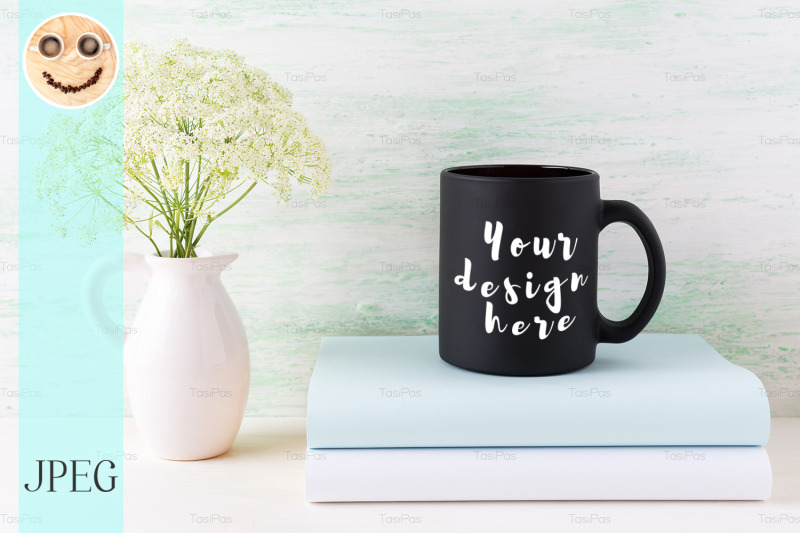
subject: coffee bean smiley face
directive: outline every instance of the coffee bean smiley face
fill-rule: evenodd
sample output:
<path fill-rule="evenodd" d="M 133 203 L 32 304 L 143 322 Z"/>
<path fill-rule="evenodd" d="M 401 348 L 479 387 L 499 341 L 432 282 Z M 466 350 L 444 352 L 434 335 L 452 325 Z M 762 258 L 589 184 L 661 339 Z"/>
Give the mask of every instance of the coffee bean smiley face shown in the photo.
<path fill-rule="evenodd" d="M 86 106 L 98 99 L 110 89 L 116 75 L 118 62 L 118 53 L 112 37 L 102 24 L 88 16 L 71 14 L 57 16 L 43 22 L 31 35 L 24 57 L 24 70 L 29 83 L 38 95 L 53 105 L 70 108 Z"/>

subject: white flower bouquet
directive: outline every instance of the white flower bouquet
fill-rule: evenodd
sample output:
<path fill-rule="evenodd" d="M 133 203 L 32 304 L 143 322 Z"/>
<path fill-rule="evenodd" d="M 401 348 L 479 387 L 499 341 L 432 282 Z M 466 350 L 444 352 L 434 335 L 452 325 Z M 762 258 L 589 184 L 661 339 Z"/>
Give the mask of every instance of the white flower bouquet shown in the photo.
<path fill-rule="evenodd" d="M 308 184 L 314 199 L 327 190 L 330 180 L 330 163 L 324 144 L 310 130 L 304 118 L 292 108 L 292 94 L 262 71 L 247 64 L 242 57 L 232 52 L 202 49 L 179 39 L 171 48 L 160 54 L 137 42 L 127 43 L 124 52 L 124 178 L 125 200 L 124 221 L 147 237 L 160 255 L 159 248 L 153 239 L 154 227 L 168 234 L 170 254 L 174 257 L 193 257 L 200 240 L 211 223 L 238 203 L 260 182 L 272 187 L 282 202 L 291 197 L 293 183 Z"/>
<path fill-rule="evenodd" d="M 119 189 L 120 159 L 113 131 L 113 96 L 88 109 L 81 120 L 59 115 L 51 124 L 42 146 L 47 152 L 37 173 L 38 196 L 49 201 L 58 232 L 66 236 L 68 222 L 84 220 L 77 232 L 90 241 L 94 233 L 91 224 L 107 227 L 121 222 L 145 235 L 159 256 L 167 248 L 171 257 L 182 258 L 195 257 L 198 244 L 212 222 L 231 209 L 261 183 L 272 188 L 279 201 L 289 201 L 294 184 L 309 186 L 312 199 L 326 192 L 330 182 L 330 162 L 323 142 L 311 132 L 303 116 L 292 108 L 292 93 L 274 81 L 263 71 L 247 64 L 244 58 L 230 51 L 204 49 L 179 40 L 161 54 L 138 42 L 125 43 L 124 56 L 122 187 L 125 196 L 122 213 L 108 197 L 111 191 Z M 77 135 L 93 142 L 78 148 L 69 140 Z M 168 246 L 158 246 L 159 232 L 170 240 Z"/>

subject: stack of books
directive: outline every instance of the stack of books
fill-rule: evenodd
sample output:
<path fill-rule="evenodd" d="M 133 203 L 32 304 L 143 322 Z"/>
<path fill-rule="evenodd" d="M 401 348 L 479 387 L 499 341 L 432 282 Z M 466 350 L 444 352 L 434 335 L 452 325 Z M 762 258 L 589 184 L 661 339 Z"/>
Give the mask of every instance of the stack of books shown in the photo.
<path fill-rule="evenodd" d="M 697 335 L 642 334 L 626 344 L 598 346 L 596 362 L 574 373 L 542 377 L 511 377 L 480 374 L 453 367 L 439 358 L 437 336 L 381 337 L 329 337 L 322 340 L 318 360 L 309 386 L 306 473 L 307 499 L 312 502 L 506 500 L 763 500 L 770 496 L 772 484 L 771 465 L 764 449 L 770 430 L 769 404 L 763 386 L 754 374 L 727 361 Z"/>

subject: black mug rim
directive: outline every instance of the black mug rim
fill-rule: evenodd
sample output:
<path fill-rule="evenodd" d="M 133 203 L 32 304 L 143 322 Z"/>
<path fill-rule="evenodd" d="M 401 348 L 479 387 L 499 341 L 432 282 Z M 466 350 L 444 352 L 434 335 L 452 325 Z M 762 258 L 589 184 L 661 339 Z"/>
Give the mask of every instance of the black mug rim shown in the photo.
<path fill-rule="evenodd" d="M 461 179 L 467 179 L 487 181 L 528 181 L 547 182 L 568 180 L 573 181 L 599 179 L 599 174 L 593 170 L 580 167 L 563 165 L 511 164 L 483 164 L 452 167 L 442 170 L 442 177 L 446 176 Z"/>

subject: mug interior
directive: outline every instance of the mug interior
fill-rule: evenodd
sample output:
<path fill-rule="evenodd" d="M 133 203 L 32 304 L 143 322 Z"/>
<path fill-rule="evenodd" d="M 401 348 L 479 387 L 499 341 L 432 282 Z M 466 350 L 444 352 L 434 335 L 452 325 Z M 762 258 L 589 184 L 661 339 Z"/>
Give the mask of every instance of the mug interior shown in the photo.
<path fill-rule="evenodd" d="M 551 165 L 487 165 L 460 167 L 450 168 L 445 171 L 456 175 L 495 178 L 530 178 L 537 179 L 581 177 L 595 175 L 594 171 L 582 168 L 574 167 Z"/>

